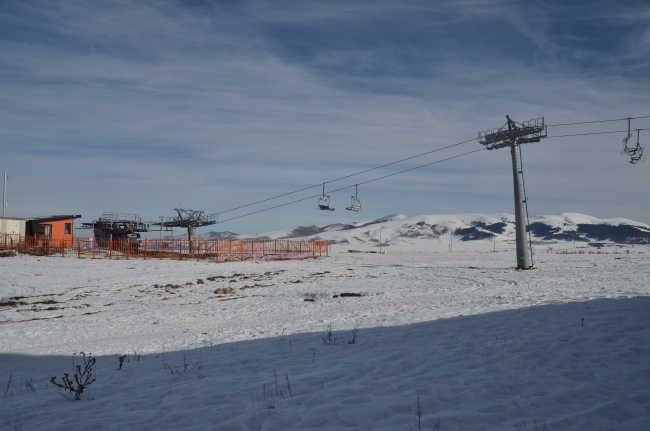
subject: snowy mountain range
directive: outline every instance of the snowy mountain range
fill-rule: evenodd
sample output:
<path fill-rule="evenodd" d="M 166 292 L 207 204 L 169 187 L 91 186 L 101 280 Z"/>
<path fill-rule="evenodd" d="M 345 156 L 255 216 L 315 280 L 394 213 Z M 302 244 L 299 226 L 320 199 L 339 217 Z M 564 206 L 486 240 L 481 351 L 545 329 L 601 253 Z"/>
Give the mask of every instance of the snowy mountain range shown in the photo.
<path fill-rule="evenodd" d="M 200 236 L 204 238 L 247 238 L 288 239 L 303 238 L 307 240 L 318 239 L 329 240 L 331 244 L 369 245 L 379 246 L 380 238 L 384 246 L 402 240 L 433 240 L 451 242 L 489 241 L 502 242 L 515 241 L 515 215 L 503 213 L 491 214 L 466 214 L 409 216 L 402 214 L 393 214 L 375 220 L 345 224 L 339 223 L 323 226 L 299 226 L 281 230 L 250 235 L 238 235 L 231 232 L 209 232 Z M 571 241 L 587 243 L 599 242 L 623 244 L 650 244 L 650 225 L 622 218 L 601 219 L 578 213 L 563 213 L 558 215 L 545 215 L 532 217 L 529 224 L 533 242 L 550 244 Z"/>

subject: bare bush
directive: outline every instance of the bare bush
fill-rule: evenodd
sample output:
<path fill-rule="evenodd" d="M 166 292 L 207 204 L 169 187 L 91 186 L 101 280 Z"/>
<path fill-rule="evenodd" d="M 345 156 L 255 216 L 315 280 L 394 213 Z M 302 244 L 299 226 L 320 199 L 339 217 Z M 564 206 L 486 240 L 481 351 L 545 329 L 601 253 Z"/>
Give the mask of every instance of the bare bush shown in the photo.
<path fill-rule="evenodd" d="M 55 376 L 51 378 L 50 383 L 74 395 L 74 400 L 81 400 L 81 395 L 88 386 L 95 381 L 94 372 L 93 368 L 96 363 L 96 358 L 92 358 L 92 353 L 87 356 L 84 352 L 80 352 L 83 360 L 83 370 L 81 365 L 76 365 L 73 357 L 73 372 L 74 382 L 68 373 L 64 373 L 64 377 L 62 379 L 62 383 L 58 383 Z M 67 397 L 64 393 L 63 395 Z"/>

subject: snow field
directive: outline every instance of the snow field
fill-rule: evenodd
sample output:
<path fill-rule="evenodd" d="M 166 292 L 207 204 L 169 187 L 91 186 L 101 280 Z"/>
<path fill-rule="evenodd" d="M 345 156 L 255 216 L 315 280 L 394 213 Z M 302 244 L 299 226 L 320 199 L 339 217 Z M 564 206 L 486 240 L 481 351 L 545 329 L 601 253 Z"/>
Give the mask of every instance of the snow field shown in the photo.
<path fill-rule="evenodd" d="M 202 429 L 237 430 L 334 429 L 407 429 L 414 427 L 416 390 L 420 391 L 424 412 L 422 429 L 430 429 L 439 417 L 442 430 L 546 429 L 551 430 L 645 430 L 650 416 L 650 273 L 647 247 L 635 247 L 623 255 L 567 255 L 537 252 L 538 270 L 513 271 L 513 252 L 351 254 L 334 252 L 330 258 L 302 261 L 220 264 L 197 262 L 18 257 L 0 260 L 0 301 L 18 297 L 26 304 L 0 308 L 0 379 L 8 394 L 1 401 L 1 429 Z M 63 398 L 48 379 L 70 371 L 72 354 L 82 351 L 97 357 L 97 378 L 78 403 Z M 331 323 L 336 345 L 323 344 L 323 332 Z M 355 324 L 361 325 L 355 344 L 349 344 Z M 332 297 L 344 292 L 359 292 L 362 297 Z M 216 289 L 232 288 L 233 294 L 214 294 Z M 117 356 L 129 354 L 121 370 Z M 34 382 L 35 393 L 28 390 L 23 380 Z"/>

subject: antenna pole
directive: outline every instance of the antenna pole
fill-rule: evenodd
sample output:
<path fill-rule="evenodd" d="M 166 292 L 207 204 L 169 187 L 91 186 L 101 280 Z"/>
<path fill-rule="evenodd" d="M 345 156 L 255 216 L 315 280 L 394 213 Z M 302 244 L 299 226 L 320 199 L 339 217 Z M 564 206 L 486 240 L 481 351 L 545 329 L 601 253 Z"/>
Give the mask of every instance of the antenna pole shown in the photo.
<path fill-rule="evenodd" d="M 7 206 L 6 199 L 6 184 L 8 176 L 6 172 L 4 172 L 4 176 L 3 195 L 2 216 L 3 217 L 5 217 L 5 210 Z"/>

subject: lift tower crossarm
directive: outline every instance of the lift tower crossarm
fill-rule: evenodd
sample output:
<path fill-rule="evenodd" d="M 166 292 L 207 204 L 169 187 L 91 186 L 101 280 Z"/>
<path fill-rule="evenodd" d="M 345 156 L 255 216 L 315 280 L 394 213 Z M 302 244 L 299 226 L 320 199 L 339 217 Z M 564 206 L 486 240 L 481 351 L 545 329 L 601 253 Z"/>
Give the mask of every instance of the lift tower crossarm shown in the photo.
<path fill-rule="evenodd" d="M 180 227 L 188 229 L 189 251 L 190 255 L 194 254 L 193 246 L 194 234 L 196 228 L 199 227 L 216 224 L 217 222 L 217 214 L 204 215 L 202 210 L 193 210 L 189 209 L 175 208 L 175 210 L 179 216 L 167 218 L 167 220 L 161 223 L 161 227 Z"/>
<path fill-rule="evenodd" d="M 478 137 L 479 143 L 485 145 L 488 150 L 510 147 L 512 159 L 514 193 L 515 207 L 516 239 L 517 269 L 529 269 L 533 268 L 532 251 L 530 244 L 530 232 L 528 228 L 527 199 L 526 199 L 520 149 L 520 145 L 525 143 L 538 142 L 543 138 L 547 138 L 547 129 L 544 123 L 544 118 L 528 121 L 518 124 L 506 115 L 507 123 L 502 128 L 480 132 Z"/>
<path fill-rule="evenodd" d="M 539 142 L 541 138 L 547 138 L 547 129 L 543 117 L 538 119 L 524 122 L 519 125 L 507 116 L 507 123 L 499 129 L 494 129 L 480 132 L 478 137 L 479 143 L 485 145 L 488 150 L 503 148 L 509 146 L 535 142 Z"/>

